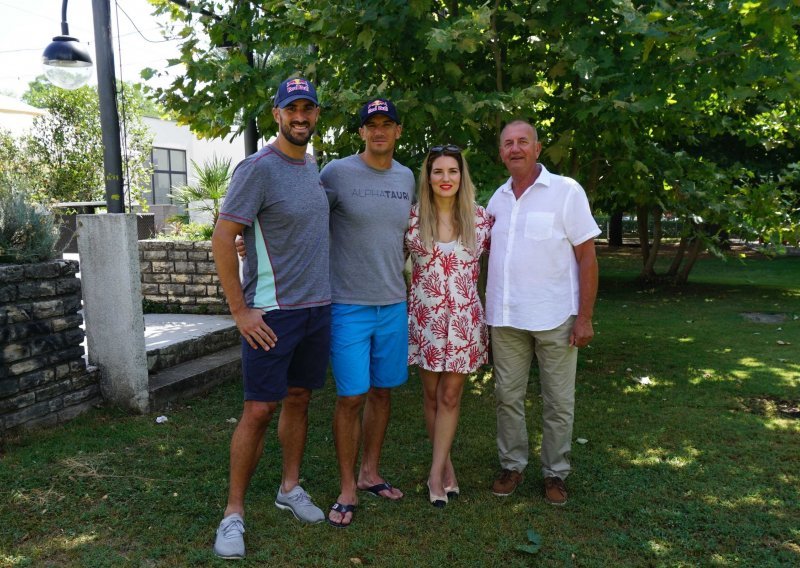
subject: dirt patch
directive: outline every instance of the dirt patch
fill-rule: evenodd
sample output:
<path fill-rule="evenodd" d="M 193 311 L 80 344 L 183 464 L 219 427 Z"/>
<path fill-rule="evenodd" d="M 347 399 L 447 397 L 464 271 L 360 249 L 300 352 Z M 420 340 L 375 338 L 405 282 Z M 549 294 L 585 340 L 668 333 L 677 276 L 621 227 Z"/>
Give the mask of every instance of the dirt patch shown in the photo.
<path fill-rule="evenodd" d="M 750 399 L 742 401 L 744 410 L 758 415 L 770 417 L 783 417 L 787 418 L 800 419 L 800 402 L 781 399 L 773 397 L 755 397 Z"/>
<path fill-rule="evenodd" d="M 757 323 L 774 324 L 784 323 L 788 318 L 788 314 L 782 313 L 756 312 L 744 312 L 739 314 L 745 319 L 751 322 Z"/>

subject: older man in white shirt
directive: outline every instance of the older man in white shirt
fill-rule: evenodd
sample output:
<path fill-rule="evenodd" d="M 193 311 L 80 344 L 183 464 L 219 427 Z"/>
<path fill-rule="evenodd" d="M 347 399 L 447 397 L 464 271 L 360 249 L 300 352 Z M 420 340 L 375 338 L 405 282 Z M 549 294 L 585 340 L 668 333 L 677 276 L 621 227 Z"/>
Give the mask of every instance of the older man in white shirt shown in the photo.
<path fill-rule="evenodd" d="M 586 346 L 593 338 L 592 315 L 597 291 L 598 269 L 593 240 L 601 231 L 592 217 L 585 192 L 575 180 L 551 173 L 536 161 L 542 149 L 535 128 L 527 122 L 518 120 L 507 124 L 500 137 L 500 155 L 512 177 L 495 192 L 486 209 L 494 218 L 486 297 L 488 322 L 491 332 L 496 384 L 498 453 L 502 469 L 491 489 L 498 496 L 509 496 L 522 481 L 529 454 L 525 409 L 525 400 L 531 362 L 535 353 L 539 364 L 543 421 L 541 460 L 547 503 L 561 506 L 568 500 L 564 480 L 570 472 L 570 457 L 574 412 L 575 379 L 578 347 Z"/>

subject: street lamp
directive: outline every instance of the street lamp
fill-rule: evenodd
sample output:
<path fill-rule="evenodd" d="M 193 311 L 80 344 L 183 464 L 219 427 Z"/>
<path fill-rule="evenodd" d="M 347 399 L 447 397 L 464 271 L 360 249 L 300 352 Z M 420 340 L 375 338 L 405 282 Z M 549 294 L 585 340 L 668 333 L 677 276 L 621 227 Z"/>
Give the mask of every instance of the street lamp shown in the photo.
<path fill-rule="evenodd" d="M 87 50 L 76 38 L 69 35 L 67 19 L 67 0 L 63 0 L 62 7 L 61 35 L 54 37 L 52 43 L 47 46 L 43 53 L 42 59 L 44 67 L 44 72 L 49 81 L 59 87 L 67 89 L 76 89 L 87 83 L 91 75 L 92 60 Z"/>
<path fill-rule="evenodd" d="M 97 65 L 98 92 L 101 126 L 106 200 L 108 213 L 124 213 L 121 149 L 119 119 L 116 97 L 116 83 L 110 22 L 110 0 L 92 0 L 92 4 Z M 57 36 L 45 50 L 43 57 L 46 75 L 55 85 L 65 88 L 78 88 L 87 81 L 91 72 L 92 60 L 88 53 L 75 38 L 69 36 L 66 14 L 68 0 L 62 0 L 62 36 Z M 74 75 L 85 72 L 85 79 L 79 83 Z"/>

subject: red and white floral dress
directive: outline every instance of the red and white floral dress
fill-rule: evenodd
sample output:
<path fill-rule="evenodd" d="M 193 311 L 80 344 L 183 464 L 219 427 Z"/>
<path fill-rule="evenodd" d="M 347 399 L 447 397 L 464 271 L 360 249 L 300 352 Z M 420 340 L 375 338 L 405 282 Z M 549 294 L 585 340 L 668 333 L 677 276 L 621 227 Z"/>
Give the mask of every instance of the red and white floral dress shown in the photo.
<path fill-rule="evenodd" d="M 476 251 L 470 251 L 459 240 L 452 251 L 444 252 L 435 242 L 431 250 L 426 250 L 419 236 L 419 208 L 416 204 L 411 211 L 408 229 L 405 236 L 405 245 L 412 259 L 412 271 L 408 305 L 409 343 L 408 363 L 433 372 L 471 373 L 487 362 L 488 337 L 483 307 L 478 296 L 477 284 L 480 269 L 479 258 L 489 249 L 491 218 L 482 206 L 475 205 Z"/>

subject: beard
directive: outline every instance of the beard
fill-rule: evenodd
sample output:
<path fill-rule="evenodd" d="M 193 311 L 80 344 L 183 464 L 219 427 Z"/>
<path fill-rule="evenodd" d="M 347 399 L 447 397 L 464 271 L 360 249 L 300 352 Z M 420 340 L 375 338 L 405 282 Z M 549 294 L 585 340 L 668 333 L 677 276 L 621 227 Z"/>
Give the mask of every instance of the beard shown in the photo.
<path fill-rule="evenodd" d="M 309 129 L 307 135 L 303 136 L 295 136 L 291 131 L 291 123 L 285 123 L 281 121 L 280 126 L 280 132 L 289 142 L 297 146 L 303 146 L 307 145 L 316 129 L 307 122 L 303 123 L 294 123 L 297 124 L 309 125 Z"/>

